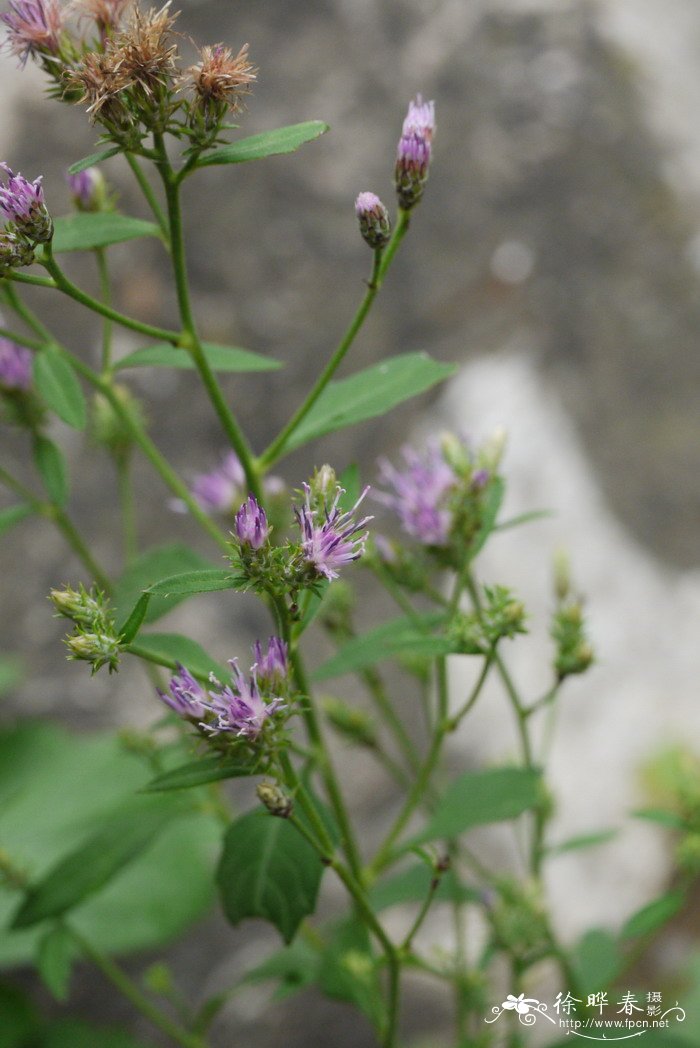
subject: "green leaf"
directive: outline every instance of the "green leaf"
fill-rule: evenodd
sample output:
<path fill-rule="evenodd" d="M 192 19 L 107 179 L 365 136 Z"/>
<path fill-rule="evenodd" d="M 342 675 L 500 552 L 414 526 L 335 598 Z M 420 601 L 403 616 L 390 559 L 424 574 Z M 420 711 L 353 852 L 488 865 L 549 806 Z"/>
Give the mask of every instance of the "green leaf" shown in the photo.
<path fill-rule="evenodd" d="M 475 826 L 513 819 L 537 805 L 541 799 L 540 790 L 541 782 L 539 772 L 520 768 L 499 768 L 478 772 L 465 773 L 452 783 L 438 803 L 427 827 L 406 846 L 411 847 L 417 844 L 442 838 L 454 837 Z"/>
<path fill-rule="evenodd" d="M 33 513 L 33 509 L 29 505 L 23 504 L 18 504 L 0 511 L 0 535 L 9 530 L 15 525 Z"/>
<path fill-rule="evenodd" d="M 319 137 L 329 129 L 327 124 L 320 121 L 308 121 L 251 136 L 219 148 L 214 152 L 201 157 L 197 162 L 197 167 L 245 162 L 264 158 L 270 156 L 286 154 L 296 151 L 300 146 Z"/>
<path fill-rule="evenodd" d="M 259 917 L 271 922 L 279 930 L 286 943 L 292 940 L 301 921 L 314 911 L 323 869 L 320 859 L 313 848 L 289 822 L 260 811 L 253 811 L 237 819 L 229 828 L 224 839 L 224 848 L 217 874 L 217 881 L 225 914 L 230 923 L 235 926 L 246 917 Z"/>
<path fill-rule="evenodd" d="M 279 980 L 274 996 L 274 1000 L 281 1000 L 312 985 L 316 980 L 318 972 L 320 956 L 318 950 L 300 936 L 290 945 L 279 950 L 245 975 L 242 982 L 256 984 L 272 980 Z"/>
<path fill-rule="evenodd" d="M 428 864 L 422 863 L 407 868 L 394 876 L 376 885 L 371 892 L 371 899 L 374 910 L 379 911 L 394 905 L 415 902 L 423 902 L 428 896 L 434 875 Z M 436 902 L 466 902 L 479 900 L 479 895 L 474 889 L 460 884 L 453 871 L 448 871 L 442 875 L 434 897 Z"/>
<path fill-rule="evenodd" d="M 623 939 L 632 938 L 654 932 L 662 926 L 679 912 L 685 903 L 685 895 L 683 891 L 677 889 L 665 893 L 633 914 L 625 923 L 620 934 Z"/>
<path fill-rule="evenodd" d="M 0 657 L 0 696 L 9 691 L 19 683 L 24 678 L 24 668 L 20 659 L 12 656 L 8 657 Z"/>
<path fill-rule="evenodd" d="M 73 960 L 75 955 L 75 947 L 74 942 L 67 930 L 57 923 L 43 937 L 39 942 L 36 965 L 41 978 L 55 999 L 62 1002 L 68 999 Z"/>
<path fill-rule="evenodd" d="M 367 633 L 348 641 L 338 652 L 314 672 L 311 678 L 315 681 L 322 681 L 360 670 L 379 662 L 403 654 L 419 655 L 430 657 L 447 654 L 452 650 L 452 644 L 447 638 L 430 633 L 431 628 L 442 620 L 443 615 L 433 614 L 421 617 L 424 630 L 411 618 L 399 618 L 386 623 Z"/>
<path fill-rule="evenodd" d="M 236 588 L 235 580 L 231 569 L 209 568 L 198 570 L 173 574 L 154 583 L 149 587 L 147 592 L 152 596 L 190 595 L 199 593 L 219 591 Z"/>
<path fill-rule="evenodd" d="M 677 830 L 687 830 L 688 826 L 687 821 L 675 812 L 662 809 L 653 809 L 642 809 L 632 812 L 633 817 L 654 822 L 667 828 Z"/>
<path fill-rule="evenodd" d="M 102 212 L 80 212 L 56 219 L 54 223 L 53 253 L 62 253 L 106 247 L 113 244 L 149 236 L 160 237 L 160 229 L 156 224 L 112 211 Z"/>
<path fill-rule="evenodd" d="M 238 760 L 222 760 L 221 756 L 216 755 L 191 762 L 159 775 L 144 787 L 144 792 L 161 792 L 192 788 L 216 781 L 259 774 L 262 770 L 258 762 Z"/>
<path fill-rule="evenodd" d="M 150 593 L 145 592 L 141 595 L 127 619 L 124 623 L 117 631 L 123 644 L 130 644 L 135 639 L 142 624 L 145 618 L 150 600 Z"/>
<path fill-rule="evenodd" d="M 85 399 L 79 382 L 71 365 L 61 351 L 52 346 L 47 346 L 35 354 L 33 371 L 36 388 L 48 407 L 64 422 L 76 429 L 82 429 L 86 426 L 87 413 Z"/>
<path fill-rule="evenodd" d="M 281 361 L 245 349 L 206 342 L 203 345 L 204 354 L 212 370 L 219 372 L 259 372 L 280 369 L 283 365 Z M 195 364 L 191 355 L 187 350 L 164 343 L 157 344 L 137 350 L 120 360 L 116 366 L 116 371 L 134 367 L 159 367 L 179 369 L 195 370 Z"/>
<path fill-rule="evenodd" d="M 114 146 L 104 150 L 95 152 L 83 158 L 69 167 L 68 173 L 72 175 L 78 174 L 90 167 L 94 166 L 103 161 L 122 152 L 121 146 Z"/>
<path fill-rule="evenodd" d="M 58 862 L 38 883 L 31 886 L 13 919 L 11 927 L 17 929 L 26 928 L 52 917 L 61 916 L 77 906 L 87 897 L 102 888 L 121 868 L 129 863 L 151 844 L 173 814 L 172 808 L 156 805 L 150 808 L 142 808 L 137 814 L 131 811 L 114 817 L 85 842 Z"/>
<path fill-rule="evenodd" d="M 28 995 L 13 985 L 0 984 L 0 1048 L 24 1048 L 28 1045 L 38 1044 L 37 1038 L 40 1019 Z"/>
<path fill-rule="evenodd" d="M 61 507 L 65 506 L 69 492 L 67 466 L 62 452 L 58 446 L 47 437 L 37 434 L 34 439 L 33 450 L 35 463 L 46 490 L 51 500 Z"/>
<path fill-rule="evenodd" d="M 196 571 L 212 569 L 216 566 L 188 547 L 182 544 L 171 544 L 150 549 L 139 556 L 117 581 L 113 597 L 113 603 L 117 616 L 117 622 L 121 618 L 125 620 L 130 615 L 145 590 L 164 578 L 187 571 Z M 168 596 L 152 596 L 143 620 L 150 624 L 160 618 L 186 598 L 189 594 L 181 593 Z"/>
<path fill-rule="evenodd" d="M 77 848 L 106 822 L 124 810 L 128 800 L 132 813 L 141 802 L 152 803 L 152 798 L 135 796 L 153 775 L 147 762 L 124 748 L 115 733 L 71 735 L 62 728 L 34 721 L 0 732 L 0 841 L 11 860 L 39 880 L 71 850 Z M 213 859 L 222 831 L 216 817 L 200 811 L 177 819 L 163 830 L 153 845 L 126 866 L 99 893 L 88 898 L 71 915 L 71 925 L 104 953 L 115 954 L 157 948 L 179 935 L 208 909 L 213 899 Z M 36 955 L 38 940 L 45 930 L 40 926 L 10 932 L 6 926 L 17 905 L 17 895 L 0 892 L 0 968 L 28 964 Z"/>
<path fill-rule="evenodd" d="M 547 848 L 548 853 L 553 856 L 566 853 L 570 851 L 582 849 L 591 847 L 606 843 L 617 836 L 618 830 L 612 828 L 596 832 L 574 836 L 558 844 L 552 845 Z"/>
<path fill-rule="evenodd" d="M 391 358 L 347 378 L 329 383 L 308 414 L 290 435 L 284 447 L 284 451 L 290 451 L 326 434 L 384 414 L 405 400 L 424 392 L 453 374 L 457 368 L 453 365 L 437 362 L 424 353 L 410 353 Z"/>
<path fill-rule="evenodd" d="M 319 985 L 325 995 L 333 999 L 347 1001 L 355 1005 L 371 1020 L 375 1027 L 379 1025 L 384 1012 L 382 996 L 378 980 L 377 965 L 373 955 L 368 930 L 356 920 L 346 920 L 337 925 L 332 939 L 321 958 L 318 977 Z"/>
<path fill-rule="evenodd" d="M 164 660 L 166 664 L 182 663 L 195 675 L 205 678 L 212 672 L 221 680 L 227 680 L 230 672 L 210 656 L 201 645 L 186 636 L 174 633 L 142 633 L 132 647 L 135 654 L 143 653 L 154 657 L 156 661 Z"/>
<path fill-rule="evenodd" d="M 35 1048 L 104 1048 L 147 1048 L 145 1043 L 120 1030 L 100 1027 L 75 1019 L 66 1019 L 61 1021 L 52 1021 L 50 1027 L 46 1029 L 40 1041 L 36 1042 Z"/>
<path fill-rule="evenodd" d="M 605 929 L 592 929 L 585 934 L 575 947 L 572 957 L 572 963 L 578 978 L 579 988 L 586 993 L 592 993 L 613 983 L 624 964 L 616 938 Z"/>

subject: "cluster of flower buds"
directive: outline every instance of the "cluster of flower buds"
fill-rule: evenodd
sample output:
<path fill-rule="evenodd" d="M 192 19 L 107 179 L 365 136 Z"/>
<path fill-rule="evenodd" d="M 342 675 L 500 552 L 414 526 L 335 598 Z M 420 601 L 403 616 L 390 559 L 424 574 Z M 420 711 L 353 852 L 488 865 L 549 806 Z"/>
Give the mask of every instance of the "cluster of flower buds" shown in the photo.
<path fill-rule="evenodd" d="M 53 223 L 45 203 L 41 176 L 31 183 L 20 174 L 16 174 L 4 163 L 0 163 L 0 167 L 7 177 L 6 183 L 0 184 L 0 210 L 6 221 L 5 229 L 0 232 L 0 276 L 8 270 L 32 265 L 37 244 L 49 241 L 53 235 Z"/>
<path fill-rule="evenodd" d="M 259 641 L 254 645 L 253 652 L 255 660 L 247 678 L 240 670 L 236 659 L 230 660 L 231 683 L 224 685 L 211 674 L 208 688 L 200 683 L 187 668 L 178 663 L 178 672 L 171 678 L 168 691 L 158 690 L 159 698 L 173 711 L 196 726 L 206 736 L 243 738 L 249 742 L 257 742 L 276 713 L 288 709 L 285 699 L 289 691 L 289 672 L 286 643 L 277 637 L 271 637 L 265 653 Z"/>
<path fill-rule="evenodd" d="M 65 639 L 70 659 L 86 661 L 91 664 L 93 674 L 106 664 L 111 674 L 118 668 L 120 649 L 120 642 L 106 596 L 98 589 L 86 590 L 81 584 L 78 591 L 68 586 L 61 590 L 52 590 L 49 596 L 58 614 L 72 621 L 75 627 L 74 632 Z"/>
<path fill-rule="evenodd" d="M 559 681 L 570 675 L 584 673 L 594 661 L 594 652 L 586 634 L 586 626 L 581 599 L 572 593 L 569 563 L 565 554 L 561 551 L 555 556 L 554 569 L 554 586 L 556 602 L 550 633 L 555 643 L 554 670 Z"/>
<path fill-rule="evenodd" d="M 398 143 L 394 174 L 395 186 L 400 209 L 407 212 L 417 205 L 421 198 L 428 178 L 435 124 L 435 102 L 424 102 L 420 94 L 410 102 Z M 387 209 L 378 196 L 368 190 L 359 194 L 355 202 L 355 210 L 361 234 L 366 243 L 376 252 L 381 252 L 391 239 L 391 223 Z"/>
<path fill-rule="evenodd" d="M 10 0 L 10 9 L 0 17 L 5 28 L 7 48 L 25 65 L 29 58 L 38 62 L 53 81 L 52 94 L 63 100 L 86 105 L 91 118 L 103 125 L 111 139 L 135 149 L 147 132 L 172 130 L 179 135 L 187 135 L 194 146 L 202 149 L 214 143 L 229 112 L 238 110 L 256 75 L 245 44 L 237 53 L 222 43 L 201 48 L 198 62 L 186 69 L 180 66 L 175 25 L 178 15 L 171 12 L 171 0 L 159 8 L 141 9 L 134 0 Z"/>
<path fill-rule="evenodd" d="M 449 635 L 455 650 L 463 654 L 487 654 L 493 650 L 500 640 L 513 638 L 518 634 L 526 633 L 526 611 L 522 602 L 515 597 L 509 588 L 498 585 L 483 587 L 483 601 L 479 611 L 459 612 L 452 619 L 449 629 Z"/>
<path fill-rule="evenodd" d="M 375 492 L 375 498 L 391 509 L 397 516 L 405 532 L 447 565 L 458 566 L 478 535 L 483 523 L 490 496 L 498 479 L 498 469 L 503 449 L 503 438 L 501 433 L 475 450 L 464 440 L 447 433 L 441 440 L 430 440 L 420 452 L 408 445 L 401 450 L 405 465 L 400 470 L 385 459 L 379 460 L 380 480 L 387 489 Z M 379 553 L 390 571 L 401 562 L 398 546 L 383 542 Z"/>

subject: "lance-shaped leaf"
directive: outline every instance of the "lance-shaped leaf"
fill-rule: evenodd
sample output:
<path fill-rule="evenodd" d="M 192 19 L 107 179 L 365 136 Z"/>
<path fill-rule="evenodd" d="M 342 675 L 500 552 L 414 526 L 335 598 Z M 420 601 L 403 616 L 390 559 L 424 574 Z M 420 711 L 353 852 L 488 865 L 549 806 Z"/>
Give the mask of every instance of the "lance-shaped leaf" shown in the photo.
<path fill-rule="evenodd" d="M 7 531 L 33 513 L 32 507 L 26 504 L 18 504 L 0 511 L 0 535 Z"/>
<path fill-rule="evenodd" d="M 44 983 L 50 991 L 55 999 L 62 1002 L 68 998 L 71 973 L 76 951 L 76 946 L 68 931 L 57 922 L 39 941 L 36 962 L 37 969 Z"/>
<path fill-rule="evenodd" d="M 29 889 L 11 924 L 14 929 L 26 928 L 47 919 L 65 914 L 101 888 L 118 872 L 154 842 L 156 836 L 173 816 L 173 809 L 161 804 L 114 816 L 98 832 L 56 864 L 38 883 Z"/>
<path fill-rule="evenodd" d="M 154 223 L 115 212 L 80 212 L 56 219 L 54 225 L 54 234 L 52 245 L 53 253 L 63 253 L 101 248 L 114 244 L 144 237 L 160 236 L 160 228 Z"/>
<path fill-rule="evenodd" d="M 236 925 L 246 917 L 258 917 L 271 922 L 280 932 L 286 942 L 291 942 L 302 919 L 314 911 L 323 869 L 320 859 L 314 849 L 289 822 L 260 811 L 253 811 L 236 820 L 229 828 L 224 839 L 224 848 L 217 874 L 217 881 L 225 914 L 232 925 Z"/>
<path fill-rule="evenodd" d="M 307 415 L 290 435 L 284 446 L 285 452 L 299 447 L 321 436 L 383 414 L 406 400 L 424 392 L 453 374 L 456 369 L 454 365 L 437 362 L 424 353 L 411 353 L 391 358 L 347 378 L 331 382 L 326 388 Z"/>
<path fill-rule="evenodd" d="M 240 163 L 293 152 L 306 143 L 318 138 L 328 130 L 328 125 L 320 121 L 309 121 L 257 134 L 217 149 L 213 152 L 201 157 L 196 166 L 201 167 L 215 165 Z"/>
<path fill-rule="evenodd" d="M 622 940 L 652 933 L 662 926 L 680 911 L 686 900 L 685 893 L 679 889 L 675 889 L 663 894 L 633 914 L 625 923 L 620 933 Z"/>
<path fill-rule="evenodd" d="M 147 591 L 151 596 L 184 596 L 207 592 L 212 592 L 235 588 L 237 584 L 231 569 L 222 569 L 211 568 L 173 574 L 168 576 L 152 584 Z"/>
<path fill-rule="evenodd" d="M 418 621 L 402 617 L 383 624 L 377 628 L 347 642 L 338 652 L 313 673 L 314 681 L 322 681 L 360 670 L 386 659 L 405 654 L 433 657 L 448 654 L 452 649 L 452 644 L 446 637 L 437 635 L 430 631 L 444 618 L 439 614 L 423 615 Z"/>
<path fill-rule="evenodd" d="M 101 151 L 97 151 L 83 158 L 69 167 L 68 173 L 72 175 L 78 174 L 90 167 L 94 166 L 103 161 L 122 152 L 121 146 L 113 146 Z"/>
<path fill-rule="evenodd" d="M 498 768 L 485 771 L 465 773 L 452 783 L 438 802 L 426 828 L 408 843 L 407 847 L 439 839 L 452 838 L 475 826 L 513 819 L 537 805 L 541 800 L 541 780 L 539 771 L 519 768 Z"/>
<path fill-rule="evenodd" d="M 206 342 L 201 345 L 211 369 L 217 372 L 243 373 L 248 372 L 259 372 L 279 369 L 283 366 L 280 361 L 245 349 Z M 182 370 L 194 370 L 196 366 L 191 354 L 187 350 L 164 343 L 158 343 L 137 350 L 120 360 L 116 366 L 116 370 L 138 367 L 172 368 Z"/>
<path fill-rule="evenodd" d="M 194 571 L 219 570 L 216 566 L 196 552 L 183 544 L 176 543 L 150 549 L 135 559 L 116 584 L 113 597 L 113 605 L 117 614 L 117 620 L 125 620 L 132 612 L 143 593 L 160 580 L 180 573 Z M 145 613 L 144 622 L 151 623 L 161 617 L 191 594 L 179 592 L 167 596 L 159 595 L 151 597 Z"/>
<path fill-rule="evenodd" d="M 86 423 L 87 415 L 85 400 L 80 384 L 71 365 L 63 354 L 54 346 L 46 346 L 34 356 L 34 380 L 37 390 L 48 406 L 61 420 L 76 429 L 83 429 Z"/>
<path fill-rule="evenodd" d="M 258 762 L 249 760 L 224 760 L 218 755 L 191 762 L 157 776 L 144 788 L 144 792 L 166 792 L 177 790 L 194 788 L 209 783 L 234 778 L 261 774 L 263 770 Z"/>
<path fill-rule="evenodd" d="M 34 460 L 46 490 L 53 502 L 60 506 L 64 506 L 67 500 L 69 491 L 67 466 L 62 451 L 52 440 L 42 435 L 37 435 L 34 440 L 33 448 Z"/>

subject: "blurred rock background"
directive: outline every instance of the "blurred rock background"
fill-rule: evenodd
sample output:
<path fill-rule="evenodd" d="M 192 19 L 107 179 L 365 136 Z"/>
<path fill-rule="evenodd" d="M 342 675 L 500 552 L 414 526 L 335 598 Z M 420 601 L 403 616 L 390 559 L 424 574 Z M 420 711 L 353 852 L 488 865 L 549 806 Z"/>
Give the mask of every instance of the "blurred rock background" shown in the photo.
<path fill-rule="evenodd" d="M 466 371 L 490 401 L 452 394 L 445 407 L 438 394 L 312 447 L 313 463 L 358 461 L 371 481 L 377 450 L 395 450 L 421 415 L 427 430 L 451 423 L 478 435 L 493 418 L 522 366 L 534 387 L 527 413 L 504 418 L 522 475 L 518 498 L 534 497 L 580 521 L 583 489 L 618 529 L 578 530 L 581 542 L 597 545 L 595 586 L 582 574 L 594 623 L 597 597 L 606 602 L 619 651 L 639 653 L 624 593 L 610 584 L 629 542 L 652 573 L 648 588 L 634 586 L 634 606 L 650 608 L 645 636 L 653 637 L 653 612 L 682 578 L 694 585 L 700 488 L 699 394 L 700 264 L 700 10 L 693 0 L 312 0 L 292 5 L 280 0 L 244 4 L 182 0 L 181 32 L 202 42 L 249 43 L 261 76 L 242 123 L 245 134 L 311 118 L 326 119 L 333 131 L 292 157 L 208 171 L 190 183 L 187 201 L 191 269 L 202 331 L 208 338 L 274 355 L 288 364 L 277 374 L 225 378 L 224 389 L 259 449 L 275 434 L 351 316 L 366 277 L 369 254 L 356 233 L 352 204 L 358 191 L 370 188 L 390 202 L 394 146 L 408 98 L 418 91 L 437 101 L 438 135 L 429 189 L 376 308 L 351 355 L 345 373 L 397 352 L 418 349 L 464 365 L 485 358 L 503 371 Z M 46 715 L 86 727 L 150 721 L 155 711 L 137 668 L 94 680 L 62 658 L 61 629 L 44 602 L 49 585 L 81 577 L 78 568 L 44 524 L 32 521 L 0 548 L 3 581 L 2 650 L 24 652 L 31 674 L 1 714 Z M 5 56 L 1 64 L 0 154 L 30 178 L 43 171 L 48 202 L 56 214 L 69 210 L 63 171 L 78 157 L 90 152 L 95 138 L 83 115 L 42 98 L 41 77 Z M 147 401 L 153 437 L 187 476 L 211 468 L 225 443 L 194 376 L 129 371 L 129 382 Z M 371 1044 L 344 1006 L 296 1001 L 273 1011 L 253 992 L 233 1005 L 219 1029 L 220 1043 L 249 1048 Z M 63 427 L 56 432 L 69 457 L 74 481 L 71 509 L 112 571 L 120 568 L 111 467 L 102 453 Z M 223 984 L 274 941 L 258 931 L 241 934 L 209 923 L 174 949 L 174 963 L 203 991 Z M 113 251 L 117 299 L 124 308 L 153 323 L 173 323 L 174 307 L 157 243 Z M 268 627 L 251 601 L 238 614 L 211 598 L 178 608 L 168 626 L 191 632 L 222 658 Z M 144 547 L 180 537 L 212 555 L 188 521 L 167 510 L 167 493 L 141 462 L 137 468 L 140 538 Z M 566 481 L 588 460 L 595 487 L 559 484 L 563 474 L 543 469 L 550 449 L 562 439 L 556 426 L 528 448 L 526 435 L 553 398 L 571 430 L 575 458 L 557 458 Z M 96 357 L 99 326 L 42 292 L 30 299 L 85 358 Z M 391 814 L 392 792 L 368 781 L 356 804 L 367 812 L 369 834 Z M 441 1022 L 444 1003 L 418 988 L 414 1032 L 426 1035 Z M 128 213 L 146 214 L 127 173 L 115 159 L 104 165 Z M 88 979 L 78 990 L 74 1007 L 103 1016 L 108 1006 L 103 984 Z M 545 575 L 552 533 L 534 535 L 512 557 L 528 564 L 533 548 Z M 284 463 L 286 479 L 296 485 L 313 464 L 306 449 Z M 2 432 L 3 459 L 16 464 L 25 455 L 21 438 Z M 89 259 L 71 266 L 86 287 L 94 280 Z M 671 635 L 658 658 L 678 666 Z M 129 1009 L 109 1000 L 114 1017 L 131 1022 Z M 138 348 L 130 336 L 118 335 L 120 353 Z M 673 604 L 665 621 L 692 621 Z M 535 483 L 545 473 L 556 490 Z"/>

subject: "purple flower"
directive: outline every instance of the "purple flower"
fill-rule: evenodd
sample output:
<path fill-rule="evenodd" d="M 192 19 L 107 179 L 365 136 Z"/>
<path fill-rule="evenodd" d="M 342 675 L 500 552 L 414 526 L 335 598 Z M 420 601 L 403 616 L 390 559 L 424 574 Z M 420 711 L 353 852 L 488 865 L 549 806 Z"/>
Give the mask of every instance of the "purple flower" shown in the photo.
<path fill-rule="evenodd" d="M 240 503 L 241 498 L 245 491 L 245 475 L 242 465 L 235 452 L 230 451 L 223 458 L 220 465 L 210 472 L 196 476 L 191 486 L 191 493 L 202 509 L 206 512 L 230 512 L 236 504 Z"/>
<path fill-rule="evenodd" d="M 0 186 L 0 209 L 8 220 L 14 223 L 18 231 L 32 241 L 37 242 L 50 240 L 53 234 L 53 224 L 45 204 L 41 176 L 33 182 L 29 182 L 20 174 L 15 175 L 5 163 L 0 163 L 0 167 L 8 176 L 7 184 Z"/>
<path fill-rule="evenodd" d="M 0 387 L 7 390 L 19 390 L 28 391 L 32 382 L 32 353 L 27 349 L 5 338 L 0 338 Z"/>
<path fill-rule="evenodd" d="M 355 537 L 373 517 L 367 516 L 357 522 L 352 518 L 370 488 L 366 487 L 350 512 L 341 512 L 337 505 L 344 491 L 339 486 L 330 509 L 326 508 L 323 521 L 318 520 L 319 510 L 311 508 L 311 491 L 308 484 L 304 484 L 306 495 L 305 505 L 300 509 L 295 506 L 295 514 L 302 536 L 302 547 L 304 559 L 314 568 L 317 574 L 331 580 L 338 577 L 338 569 L 351 562 L 360 558 L 364 551 L 368 533 Z"/>
<path fill-rule="evenodd" d="M 253 670 L 261 687 L 272 691 L 279 690 L 286 684 L 288 673 L 287 643 L 278 637 L 272 635 L 269 639 L 267 652 L 263 653 L 262 645 L 258 639 L 253 646 L 254 664 Z"/>
<path fill-rule="evenodd" d="M 376 492 L 374 497 L 396 512 L 405 531 L 425 545 L 447 546 L 453 520 L 452 513 L 447 504 L 448 494 L 458 481 L 456 474 L 444 458 L 439 444 L 435 441 L 430 441 L 422 455 L 408 445 L 403 448 L 402 453 L 407 468 L 398 471 L 387 459 L 380 459 L 380 480 L 394 490 L 387 492 Z"/>
<path fill-rule="evenodd" d="M 205 715 L 209 707 L 205 690 L 182 664 L 177 663 L 178 673 L 171 678 L 169 685 L 169 693 L 158 689 L 158 694 L 162 701 L 178 714 L 183 717 L 199 720 Z"/>
<path fill-rule="evenodd" d="M 390 239 L 391 228 L 387 209 L 376 195 L 370 192 L 363 192 L 358 195 L 355 204 L 355 210 L 359 223 L 361 235 L 368 245 L 375 249 L 384 247 Z"/>
<path fill-rule="evenodd" d="M 259 550 L 267 541 L 270 531 L 265 512 L 253 495 L 249 495 L 248 499 L 242 504 L 236 515 L 235 522 L 235 534 L 241 547 L 248 547 L 253 550 Z"/>
<path fill-rule="evenodd" d="M 410 101 L 407 115 L 404 121 L 397 149 L 397 157 L 395 171 L 395 180 L 400 206 L 405 210 L 409 210 L 419 202 L 427 181 L 432 149 L 432 141 L 435 128 L 434 102 L 423 102 L 421 95 L 417 95 L 415 101 Z"/>
<path fill-rule="evenodd" d="M 210 692 L 211 702 L 207 707 L 215 716 L 214 723 L 203 723 L 201 727 L 213 734 L 230 733 L 253 741 L 258 738 L 268 718 L 285 706 L 283 699 L 276 697 L 266 702 L 261 693 L 255 666 L 252 668 L 250 677 L 246 679 L 239 669 L 237 659 L 228 661 L 232 671 L 232 685 L 223 687 L 220 692 Z"/>
<path fill-rule="evenodd" d="M 10 10 L 0 16 L 0 20 L 8 28 L 5 42 L 8 49 L 19 57 L 21 64 L 25 65 L 29 56 L 34 56 L 39 53 L 54 56 L 58 54 L 60 46 L 60 34 L 63 23 L 63 15 L 58 0 L 10 0 L 9 6 Z"/>
<path fill-rule="evenodd" d="M 88 212 L 99 211 L 104 206 L 106 195 L 106 186 L 104 176 L 96 167 L 90 167 L 76 174 L 67 174 L 66 179 L 76 207 L 81 211 Z"/>

